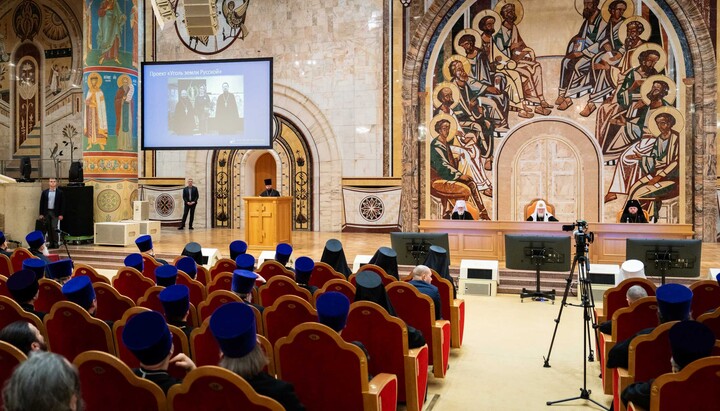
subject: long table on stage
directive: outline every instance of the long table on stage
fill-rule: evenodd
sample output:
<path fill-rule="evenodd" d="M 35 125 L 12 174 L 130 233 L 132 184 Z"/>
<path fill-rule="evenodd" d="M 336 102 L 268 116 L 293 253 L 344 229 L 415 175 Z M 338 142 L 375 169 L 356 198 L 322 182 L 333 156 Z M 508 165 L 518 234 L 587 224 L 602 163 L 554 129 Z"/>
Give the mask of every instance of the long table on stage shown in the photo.
<path fill-rule="evenodd" d="M 505 261 L 505 254 L 504 234 L 542 235 L 571 235 L 572 233 L 562 231 L 562 222 L 475 221 L 457 220 L 434 220 L 422 219 L 419 225 L 419 231 L 433 233 L 448 233 L 449 247 L 453 265 L 459 265 L 461 259 L 472 259 Z M 675 239 L 688 239 L 693 237 L 694 232 L 691 224 L 633 224 L 611 223 L 588 223 L 588 231 L 594 233 L 594 241 L 589 248 L 590 263 L 599 264 L 621 264 L 625 259 L 626 238 Z"/>

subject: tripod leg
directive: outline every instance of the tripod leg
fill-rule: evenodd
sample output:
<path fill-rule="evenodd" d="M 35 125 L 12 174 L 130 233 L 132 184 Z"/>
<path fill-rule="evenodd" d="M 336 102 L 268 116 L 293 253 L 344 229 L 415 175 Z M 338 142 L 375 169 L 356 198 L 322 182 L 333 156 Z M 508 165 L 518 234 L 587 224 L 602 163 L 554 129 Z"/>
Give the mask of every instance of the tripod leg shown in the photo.
<path fill-rule="evenodd" d="M 577 265 L 577 256 L 573 261 L 569 275 L 566 279 L 566 284 L 565 289 L 560 307 L 558 314 L 558 317 L 554 320 L 556 324 L 553 333 L 550 345 L 548 351 L 547 356 L 543 357 L 544 361 L 543 367 L 547 368 L 551 367 L 549 361 L 560 321 L 561 319 L 562 313 L 567 301 L 567 299 L 572 281 L 574 271 Z"/>

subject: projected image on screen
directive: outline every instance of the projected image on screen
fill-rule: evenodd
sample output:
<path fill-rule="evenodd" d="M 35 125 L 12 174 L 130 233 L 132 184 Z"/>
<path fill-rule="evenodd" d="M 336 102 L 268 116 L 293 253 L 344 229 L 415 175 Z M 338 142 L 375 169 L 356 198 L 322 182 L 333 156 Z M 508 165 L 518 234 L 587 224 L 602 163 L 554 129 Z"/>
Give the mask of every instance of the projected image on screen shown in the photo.
<path fill-rule="evenodd" d="M 227 134 L 242 134 L 244 130 L 244 91 L 243 76 L 231 77 L 220 77 L 215 78 L 201 79 L 168 79 L 168 123 L 170 127 L 170 131 L 177 135 L 198 135 L 210 133 Z"/>
<path fill-rule="evenodd" d="M 247 60 L 219 60 L 195 62 L 147 63 L 142 66 L 143 130 L 142 149 L 206 149 L 229 148 L 272 148 L 273 117 L 272 112 L 272 59 L 252 59 Z"/>

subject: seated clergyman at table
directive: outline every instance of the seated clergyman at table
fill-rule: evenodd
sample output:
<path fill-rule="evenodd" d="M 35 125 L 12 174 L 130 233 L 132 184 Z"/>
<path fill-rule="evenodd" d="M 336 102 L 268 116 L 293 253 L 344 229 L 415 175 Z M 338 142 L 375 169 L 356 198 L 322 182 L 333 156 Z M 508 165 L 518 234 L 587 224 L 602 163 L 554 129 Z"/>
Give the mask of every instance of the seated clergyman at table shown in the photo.
<path fill-rule="evenodd" d="M 621 216 L 620 221 L 622 223 L 648 223 L 642 210 L 639 201 L 635 199 L 630 199 L 627 203 Z"/>
<path fill-rule="evenodd" d="M 531 215 L 527 219 L 527 221 L 552 221 L 556 222 L 558 221 L 547 209 L 546 203 L 539 199 L 536 203 L 535 209 Z"/>
<path fill-rule="evenodd" d="M 466 206 L 466 202 L 463 200 L 456 200 L 451 219 L 456 220 L 474 220 L 473 216 L 467 211 Z"/>

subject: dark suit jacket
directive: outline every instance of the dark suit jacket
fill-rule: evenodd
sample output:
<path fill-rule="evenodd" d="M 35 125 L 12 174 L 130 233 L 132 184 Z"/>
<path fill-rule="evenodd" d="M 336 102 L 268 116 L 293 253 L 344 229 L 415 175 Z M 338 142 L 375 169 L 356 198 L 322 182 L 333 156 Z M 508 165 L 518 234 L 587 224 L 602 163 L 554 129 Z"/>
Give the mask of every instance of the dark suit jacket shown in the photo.
<path fill-rule="evenodd" d="M 257 393 L 271 398 L 277 401 L 288 411 L 304 411 L 305 407 L 301 403 L 294 391 L 294 388 L 292 384 L 274 378 L 266 373 L 263 372 L 251 378 L 247 379 L 247 381 Z"/>
<path fill-rule="evenodd" d="M 22 303 L 23 304 L 18 304 L 27 312 L 29 312 L 35 315 L 41 319 L 39 320 L 43 320 L 46 313 L 37 311 L 35 311 L 34 306 L 30 304 Z"/>
<path fill-rule="evenodd" d="M 58 215 L 63 215 L 64 211 L 64 196 L 62 191 L 58 187 L 55 193 L 55 197 L 54 208 L 50 211 L 54 211 Z M 39 215 L 47 215 L 48 211 L 48 197 L 49 189 L 47 189 L 42 191 L 41 195 L 39 211 Z"/>
<path fill-rule="evenodd" d="M 183 380 L 179 380 L 171 376 L 165 371 L 152 371 L 144 370 L 140 368 L 137 368 L 132 370 L 135 375 L 153 382 L 161 388 L 166 395 L 171 387 L 176 384 L 181 384 Z M 143 373 L 145 374 L 143 377 Z"/>
<path fill-rule="evenodd" d="M 183 201 L 186 203 L 192 201 L 197 202 L 198 198 L 199 200 L 199 195 L 197 187 L 193 186 L 192 187 L 186 186 L 183 190 Z"/>
<path fill-rule="evenodd" d="M 436 320 L 442 319 L 441 302 L 439 292 L 437 287 L 431 284 L 428 284 L 423 281 L 417 280 L 413 280 L 409 282 L 409 283 L 416 287 L 421 293 L 427 295 L 432 298 L 435 308 L 435 316 Z"/>
<path fill-rule="evenodd" d="M 279 191 L 275 190 L 276 189 L 274 189 L 268 190 L 263 190 L 259 195 L 259 196 L 264 197 L 279 197 L 280 195 Z"/>
<path fill-rule="evenodd" d="M 628 368 L 629 358 L 629 345 L 636 336 L 649 334 L 655 329 L 654 328 L 648 328 L 641 330 L 626 340 L 619 342 L 608 352 L 608 356 L 606 362 L 606 368 Z"/>
<path fill-rule="evenodd" d="M 7 250 L 0 249 L 0 254 L 2 254 L 8 257 L 10 257 L 12 254 L 13 253 Z"/>

